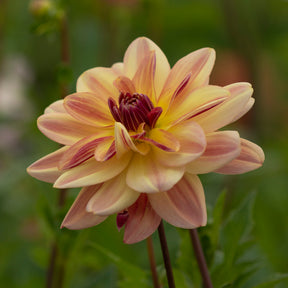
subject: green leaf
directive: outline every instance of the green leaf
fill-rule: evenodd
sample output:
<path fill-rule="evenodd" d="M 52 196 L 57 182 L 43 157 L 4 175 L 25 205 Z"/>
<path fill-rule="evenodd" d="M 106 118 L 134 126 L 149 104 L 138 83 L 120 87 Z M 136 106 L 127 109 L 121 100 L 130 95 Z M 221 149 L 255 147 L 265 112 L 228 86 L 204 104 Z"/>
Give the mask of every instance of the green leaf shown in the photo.
<path fill-rule="evenodd" d="M 256 194 L 257 193 L 253 193 L 246 197 L 243 201 L 239 207 L 230 214 L 225 223 L 221 232 L 221 242 L 226 259 L 224 260 L 228 262 L 227 264 L 233 265 L 235 261 L 235 257 L 237 252 L 239 248 L 239 243 L 244 241 L 253 226 L 252 211 Z"/>
<path fill-rule="evenodd" d="M 199 269 L 198 266 L 193 249 L 193 248 L 188 230 L 182 230 L 178 229 L 180 236 L 181 241 L 180 244 L 179 251 L 177 257 L 177 261 L 176 261 L 178 269 L 191 281 L 192 281 L 195 286 L 196 287 L 200 287 L 201 283 L 201 277 L 199 273 Z"/>
<path fill-rule="evenodd" d="M 282 274 L 278 273 L 280 274 L 275 274 L 270 277 L 271 279 L 264 283 L 262 283 L 258 285 L 253 287 L 254 288 L 270 288 L 274 287 L 274 285 L 278 284 L 283 282 L 283 280 L 288 280 L 288 273 Z"/>
<path fill-rule="evenodd" d="M 253 252 L 254 245 L 254 241 L 251 235 L 253 224 L 252 213 L 254 205 L 255 193 L 252 193 L 242 201 L 238 207 L 230 213 L 220 230 L 220 241 L 219 243 L 222 249 L 222 254 L 217 254 L 222 256 L 215 259 L 218 261 L 214 261 L 214 266 L 212 270 L 212 275 L 213 283 L 218 287 L 222 287 L 226 285 L 233 285 L 233 287 L 242 287 L 240 286 L 235 286 L 237 282 L 245 281 L 248 276 L 250 277 L 255 271 L 255 266 L 257 262 L 257 258 Z M 223 197 L 219 202 L 223 204 Z"/>
<path fill-rule="evenodd" d="M 108 250 L 101 246 L 95 243 L 90 243 L 90 246 L 108 258 L 113 262 L 114 262 L 124 278 L 120 281 L 119 286 L 120 287 L 131 288 L 135 287 L 135 283 L 137 283 L 137 287 L 142 288 L 146 288 L 151 287 L 151 286 L 148 280 L 148 274 L 147 272 L 132 264 L 126 261 L 117 255 Z"/>

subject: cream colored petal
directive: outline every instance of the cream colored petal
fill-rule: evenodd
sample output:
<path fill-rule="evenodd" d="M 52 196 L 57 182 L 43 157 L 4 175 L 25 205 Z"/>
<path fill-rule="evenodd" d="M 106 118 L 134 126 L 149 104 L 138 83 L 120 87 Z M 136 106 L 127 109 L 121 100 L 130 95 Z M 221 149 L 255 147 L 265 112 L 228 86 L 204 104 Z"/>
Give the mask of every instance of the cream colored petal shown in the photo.
<path fill-rule="evenodd" d="M 186 94 L 197 88 L 198 88 L 206 84 L 214 64 L 215 60 L 215 53 L 214 49 L 210 48 L 204 48 L 193 52 L 182 58 L 174 65 L 170 72 L 160 96 L 159 100 L 158 105 L 162 107 L 165 112 L 174 93 L 185 78 L 190 74 L 189 81 L 184 89 Z"/>
<path fill-rule="evenodd" d="M 115 142 L 116 156 L 117 158 L 121 158 L 124 154 L 131 150 L 135 151 L 139 151 L 138 150 L 135 145 L 128 132 L 124 125 L 119 122 L 116 122 L 115 125 L 114 136 L 115 134 Z"/>
<path fill-rule="evenodd" d="M 207 219 L 204 191 L 201 182 L 197 176 L 190 174 L 186 173 L 183 177 L 173 188 L 166 192 L 157 193 L 153 194 L 148 194 L 148 198 L 153 208 L 157 214 L 169 223 L 177 227 L 183 228 L 190 229 L 206 225 Z"/>
<path fill-rule="evenodd" d="M 131 244 L 139 242 L 145 239 L 151 235 L 158 227 L 160 223 L 161 219 L 155 212 L 151 206 L 149 202 L 146 194 L 141 194 L 137 201 L 133 205 L 128 208 L 129 217 L 125 225 L 124 239 L 124 243 Z"/>
<path fill-rule="evenodd" d="M 61 113 L 49 113 L 40 116 L 37 121 L 38 127 L 41 132 L 46 136 L 52 140 L 61 144 L 66 145 L 72 145 L 81 139 L 97 132 L 97 128 L 89 125 L 84 124 L 67 114 Z"/>
<path fill-rule="evenodd" d="M 114 81 L 114 86 L 121 92 L 125 94 L 126 93 L 130 93 L 132 96 L 132 94 L 137 92 L 135 87 L 133 83 L 128 77 L 121 75 Z"/>
<path fill-rule="evenodd" d="M 98 144 L 94 152 L 94 155 L 96 160 L 101 162 L 106 161 L 112 157 L 116 154 L 115 143 L 114 137 L 110 138 L 103 139 L 99 144 Z"/>
<path fill-rule="evenodd" d="M 232 123 L 236 121 L 246 114 L 253 106 L 255 102 L 255 99 L 251 97 L 245 106 L 240 113 L 233 118 L 231 122 L 232 122 Z"/>
<path fill-rule="evenodd" d="M 199 124 L 193 121 L 190 120 L 179 123 L 168 130 L 177 140 L 180 145 L 178 152 L 167 152 L 156 148 L 155 151 L 156 161 L 166 166 L 182 166 L 186 164 L 199 157 L 205 151 L 206 145 L 206 140 L 204 132 Z"/>
<path fill-rule="evenodd" d="M 87 92 L 96 93 L 98 98 L 102 97 L 106 102 L 110 96 L 111 97 L 117 100 L 119 95 L 119 91 L 117 89 L 113 84 L 115 80 L 119 75 L 118 70 L 116 73 L 115 69 L 99 67 L 95 67 L 86 71 L 78 78 L 77 83 L 77 87 L 76 92 Z"/>
<path fill-rule="evenodd" d="M 135 153 L 128 168 L 127 176 L 126 181 L 129 186 L 133 189 L 139 192 L 146 193 L 156 193 L 160 191 L 167 191 L 180 180 L 184 173 L 184 167 L 167 167 L 157 162 L 155 157 L 152 151 L 145 156 Z"/>
<path fill-rule="evenodd" d="M 120 159 L 113 157 L 108 160 L 104 162 L 99 162 L 94 159 L 90 159 L 81 165 L 71 169 L 63 173 L 57 180 L 54 185 L 54 187 L 59 188 L 69 188 L 78 187 L 89 186 L 104 182 L 116 176 L 122 172 L 126 167 L 130 160 L 131 156 L 128 152 L 125 156 Z"/>
<path fill-rule="evenodd" d="M 237 88 L 238 93 L 233 93 L 229 98 L 222 103 L 204 112 L 197 115 L 197 116 L 193 117 L 194 121 L 195 121 L 201 125 L 205 132 L 212 132 L 217 130 L 231 123 L 241 115 L 245 111 L 247 111 L 247 104 L 249 108 L 249 101 L 253 92 L 251 85 L 247 83 L 235 83 L 233 85 L 235 89 Z M 228 89 L 225 90 L 229 91 Z"/>
<path fill-rule="evenodd" d="M 111 140 L 113 141 L 114 137 L 113 136 L 113 129 L 111 132 L 104 129 L 96 134 L 87 137 L 80 140 L 73 145 L 69 147 L 69 149 L 65 152 L 63 156 L 59 162 L 59 169 L 62 170 L 70 169 L 79 165 L 94 156 L 95 151 L 96 147 L 104 141 Z"/>
<path fill-rule="evenodd" d="M 89 201 L 87 205 L 87 211 L 102 216 L 109 215 L 120 212 L 127 208 L 131 205 L 136 201 L 140 194 L 127 186 L 125 179 L 125 175 L 120 174 L 114 178 L 105 182 L 93 196 Z"/>
<path fill-rule="evenodd" d="M 100 127 L 106 126 L 113 125 L 115 121 L 112 116 L 108 106 L 108 99 L 103 99 L 103 97 L 99 98 L 96 94 L 91 93 L 81 92 L 82 93 L 77 93 L 67 96 L 64 101 L 64 106 L 68 113 L 74 118 L 89 125 Z"/>
<path fill-rule="evenodd" d="M 248 91 L 246 90 L 251 90 L 251 84 L 246 82 L 239 82 L 241 83 L 236 83 L 223 87 L 226 89 L 230 92 L 232 98 L 242 93 Z M 250 98 L 246 105 L 241 112 L 237 115 L 235 117 L 232 121 L 234 122 L 236 121 L 244 115 L 251 109 L 254 104 L 255 100 L 254 98 Z"/>
<path fill-rule="evenodd" d="M 149 136 L 142 139 L 145 141 L 152 144 L 156 147 L 168 152 L 175 152 L 179 150 L 180 146 L 180 144 L 177 138 L 171 133 L 165 130 L 158 128 L 154 128 L 149 132 Z"/>
<path fill-rule="evenodd" d="M 64 153 L 67 151 L 68 147 L 62 147 L 54 152 L 49 154 L 30 165 L 27 169 L 28 174 L 29 174 L 33 177 L 39 180 L 51 183 L 54 183 L 56 180 L 61 174 L 61 173 L 58 168 L 58 164 Z"/>
<path fill-rule="evenodd" d="M 218 105 L 224 101 L 230 96 L 229 91 L 221 87 L 217 86 L 208 85 L 195 90 L 191 93 L 184 96 L 186 97 L 180 97 L 179 101 L 174 100 L 174 105 L 167 111 L 166 115 L 160 116 L 159 123 L 158 125 L 168 126 L 170 125 L 174 125 L 182 121 L 190 118 L 200 113 L 200 114 L 210 109 L 216 105 Z"/>
<path fill-rule="evenodd" d="M 88 202 L 99 189 L 102 184 L 98 184 L 98 185 L 86 187 L 81 190 L 73 204 L 66 215 L 61 225 L 61 228 L 65 227 L 72 230 L 76 230 L 83 229 L 98 225 L 105 220 L 108 216 L 101 216 L 95 215 L 86 211 L 86 207 Z"/>
<path fill-rule="evenodd" d="M 261 147 L 245 139 L 241 139 L 241 151 L 239 156 L 219 169 L 214 172 L 216 172 L 222 174 L 241 174 L 260 168 L 263 164 L 265 157 L 264 153 Z"/>
<path fill-rule="evenodd" d="M 47 113 L 63 113 L 67 114 L 66 109 L 65 110 L 63 103 L 64 105 L 64 100 L 60 99 L 62 100 L 55 101 L 55 102 L 51 104 L 46 108 L 44 113 L 46 114 Z"/>
<path fill-rule="evenodd" d="M 124 64 L 122 62 L 118 62 L 114 64 L 113 64 L 111 68 L 115 73 L 119 75 L 123 75 L 124 73 Z"/>
<path fill-rule="evenodd" d="M 156 64 L 156 55 L 155 51 L 151 51 L 146 57 L 144 57 L 137 70 L 132 80 L 136 90 L 138 94 L 139 93 L 147 95 L 154 104 L 156 103 L 156 99 L 154 83 Z"/>
<path fill-rule="evenodd" d="M 162 89 L 168 75 L 170 71 L 170 66 L 168 61 L 165 55 L 157 45 L 149 39 L 144 37 L 140 37 L 133 41 L 130 45 L 126 51 L 124 58 L 124 69 L 125 75 L 131 79 L 133 78 L 139 66 L 142 61 L 151 51 L 155 51 L 156 57 L 156 62 L 155 75 L 154 82 L 156 95 L 159 95 Z"/>
<path fill-rule="evenodd" d="M 235 158 L 240 154 L 240 137 L 237 131 L 220 131 L 218 132 L 213 132 L 208 134 L 206 138 L 207 144 L 205 152 L 198 158 L 190 163 L 186 166 L 186 170 L 190 173 L 195 174 L 202 174 L 211 172 L 223 166 Z"/>

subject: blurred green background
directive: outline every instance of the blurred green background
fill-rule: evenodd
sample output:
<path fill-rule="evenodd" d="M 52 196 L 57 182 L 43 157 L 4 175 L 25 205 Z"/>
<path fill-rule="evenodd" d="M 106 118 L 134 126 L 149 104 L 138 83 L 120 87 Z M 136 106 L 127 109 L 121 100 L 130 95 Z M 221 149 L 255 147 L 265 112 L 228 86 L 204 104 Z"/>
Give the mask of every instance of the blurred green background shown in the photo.
<path fill-rule="evenodd" d="M 77 193 L 73 190 L 69 192 L 65 207 L 58 208 L 58 191 L 50 185 L 36 180 L 26 174 L 26 167 L 39 158 L 55 150 L 57 146 L 40 133 L 36 126 L 36 119 L 49 104 L 61 97 L 61 87 L 68 86 L 69 93 L 74 93 L 77 77 L 84 71 L 95 66 L 111 66 L 114 62 L 121 61 L 126 48 L 137 36 L 147 36 L 160 46 L 172 65 L 179 59 L 196 49 L 209 46 L 216 49 L 217 58 L 210 83 L 220 85 L 241 81 L 253 83 L 256 101 L 254 107 L 246 116 L 231 127 L 239 130 L 242 136 L 255 142 L 263 148 L 267 158 L 262 169 L 244 175 L 228 176 L 212 174 L 201 177 L 206 193 L 209 218 L 208 226 L 199 230 L 215 287 L 288 287 L 287 277 L 288 269 L 288 184 L 288 128 L 288 0 L 110 0 L 54 1 L 48 10 L 39 10 L 36 4 L 26 0 L 0 0 L 0 202 L 0 287 L 50 287 L 46 282 L 46 274 L 55 240 L 57 244 L 57 280 L 51 287 L 152 287 L 145 241 L 131 246 L 122 244 L 122 232 L 118 233 L 113 216 L 97 227 L 78 232 L 59 229 L 59 225 Z M 177 287 L 201 287 L 197 268 L 186 231 L 165 225 Z M 68 65 L 61 60 L 61 36 L 59 24 L 63 12 L 67 17 L 70 58 Z M 157 234 L 153 236 L 157 266 L 161 281 L 165 286 L 165 274 Z"/>

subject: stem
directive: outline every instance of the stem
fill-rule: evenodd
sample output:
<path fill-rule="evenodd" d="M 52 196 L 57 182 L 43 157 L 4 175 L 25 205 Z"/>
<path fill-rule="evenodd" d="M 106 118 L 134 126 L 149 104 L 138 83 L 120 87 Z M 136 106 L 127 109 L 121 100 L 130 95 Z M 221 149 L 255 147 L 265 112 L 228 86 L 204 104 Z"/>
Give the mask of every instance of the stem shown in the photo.
<path fill-rule="evenodd" d="M 158 276 L 157 272 L 155 259 L 154 254 L 153 243 L 152 238 L 150 235 L 146 240 L 148 252 L 149 259 L 153 282 L 154 288 L 161 288 L 158 280 Z"/>
<path fill-rule="evenodd" d="M 65 271 L 65 264 L 63 260 L 59 256 L 59 248 L 57 243 L 54 239 L 54 242 L 51 247 L 50 253 L 49 264 L 46 276 L 46 288 L 50 288 L 54 287 L 61 288 L 63 287 Z M 69 50 L 68 31 L 68 27 L 66 15 L 63 15 L 60 24 L 60 30 L 61 52 L 61 62 L 68 65 L 69 61 Z M 64 207 L 67 196 L 68 189 L 59 189 L 58 206 L 60 209 Z M 68 93 L 67 85 L 62 83 L 60 87 L 61 93 L 62 100 Z"/>
<path fill-rule="evenodd" d="M 213 288 L 212 282 L 210 278 L 209 272 L 207 266 L 204 254 L 202 248 L 200 240 L 198 234 L 197 229 L 190 229 L 189 231 L 191 240 L 193 245 L 194 252 L 197 260 L 200 272 L 202 277 L 204 288 Z"/>
<path fill-rule="evenodd" d="M 46 275 L 46 288 L 52 288 L 53 286 L 53 281 L 55 273 L 55 271 L 54 267 L 56 266 L 57 250 L 57 246 L 55 242 L 54 242 L 51 247 L 50 255 L 49 264 Z"/>
<path fill-rule="evenodd" d="M 173 275 L 171 263 L 168 249 L 167 242 L 164 229 L 163 221 L 161 220 L 160 224 L 158 228 L 158 232 L 160 240 L 163 257 L 166 271 L 168 283 L 169 288 L 175 288 L 175 284 Z"/>

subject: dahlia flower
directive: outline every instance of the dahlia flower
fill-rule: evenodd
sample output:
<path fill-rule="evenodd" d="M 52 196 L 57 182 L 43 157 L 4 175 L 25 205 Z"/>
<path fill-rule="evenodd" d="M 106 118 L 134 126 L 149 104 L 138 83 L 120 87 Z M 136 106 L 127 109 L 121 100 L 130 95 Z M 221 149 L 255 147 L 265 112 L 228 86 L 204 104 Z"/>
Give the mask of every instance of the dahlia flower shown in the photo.
<path fill-rule="evenodd" d="M 171 69 L 166 57 L 157 45 L 147 38 L 141 37 L 132 42 L 126 51 L 123 62 L 114 64 L 111 68 L 98 67 L 85 71 L 77 81 L 77 92 L 51 104 L 38 119 L 38 127 L 47 137 L 63 145 L 63 147 L 33 163 L 27 170 L 29 174 L 40 180 L 53 183 L 56 188 L 83 187 L 61 225 L 70 229 L 84 229 L 99 224 L 112 214 L 117 214 L 116 220 L 118 228 L 124 227 L 124 243 L 134 243 L 143 240 L 156 230 L 162 218 L 174 226 L 189 229 L 205 225 L 207 220 L 204 191 L 197 174 L 212 172 L 228 174 L 240 174 L 259 168 L 264 160 L 264 153 L 260 147 L 247 140 L 241 138 L 236 131 L 223 131 L 219 129 L 237 120 L 251 108 L 254 102 L 252 97 L 253 89 L 249 83 L 236 83 L 223 87 L 208 84 L 209 76 L 215 61 L 215 51 L 210 48 L 204 48 L 196 51 L 179 60 Z"/>

